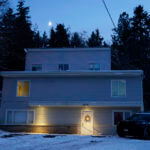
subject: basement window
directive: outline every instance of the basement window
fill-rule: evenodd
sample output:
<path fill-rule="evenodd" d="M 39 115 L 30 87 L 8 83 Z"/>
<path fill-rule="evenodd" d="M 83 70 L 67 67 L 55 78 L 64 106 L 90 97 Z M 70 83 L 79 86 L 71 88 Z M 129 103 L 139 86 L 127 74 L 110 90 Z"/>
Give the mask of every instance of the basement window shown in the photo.
<path fill-rule="evenodd" d="M 113 111 L 113 125 L 117 125 L 120 121 L 128 119 L 131 115 L 131 111 L 128 111 L 124 110 L 122 111 Z"/>
<path fill-rule="evenodd" d="M 32 124 L 34 121 L 34 111 L 29 111 L 31 110 L 27 111 L 29 110 L 8 110 L 6 114 L 6 123 L 9 124 Z"/>

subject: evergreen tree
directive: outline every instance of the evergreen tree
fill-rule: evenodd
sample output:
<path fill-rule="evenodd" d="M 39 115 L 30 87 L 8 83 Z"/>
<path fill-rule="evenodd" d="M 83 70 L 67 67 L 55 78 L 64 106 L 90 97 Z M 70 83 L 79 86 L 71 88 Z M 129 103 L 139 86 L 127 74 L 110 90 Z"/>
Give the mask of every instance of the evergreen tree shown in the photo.
<path fill-rule="evenodd" d="M 57 47 L 56 44 L 56 34 L 54 29 L 52 28 L 50 32 L 49 46 L 49 47 L 53 48 Z"/>
<path fill-rule="evenodd" d="M 0 69 L 2 70 L 6 70 L 10 67 L 8 65 L 11 60 L 9 59 L 14 51 L 15 47 L 15 42 L 14 44 L 15 38 L 15 14 L 14 16 L 13 11 L 10 7 L 3 17 L 0 23 Z"/>
<path fill-rule="evenodd" d="M 73 47 L 85 47 L 85 42 L 81 35 L 80 35 L 76 32 L 74 33 L 73 34 L 70 41 L 70 46 Z"/>
<path fill-rule="evenodd" d="M 29 7 L 25 7 L 24 5 L 24 1 L 22 0 L 21 0 L 18 2 L 17 9 L 15 25 L 15 39 L 16 47 L 15 52 L 13 58 L 15 58 L 14 61 L 14 69 L 20 70 L 24 70 L 25 55 L 24 48 L 28 48 L 33 47 L 33 31 L 31 29 L 30 17 L 28 15 L 29 11 Z"/>
<path fill-rule="evenodd" d="M 103 38 L 101 37 L 98 29 L 96 29 L 95 32 L 93 31 L 90 38 L 88 39 L 87 43 L 89 47 L 102 47 L 102 44 Z"/>
<path fill-rule="evenodd" d="M 58 24 L 56 28 L 56 33 L 55 31 L 56 39 L 56 47 L 69 47 L 69 36 L 70 36 L 68 32 L 68 28 L 67 30 L 63 24 Z"/>
<path fill-rule="evenodd" d="M 139 6 L 135 8 L 133 17 L 129 18 L 128 14 L 124 13 L 120 16 L 117 28 L 113 31 L 115 32 L 112 37 L 113 41 L 112 50 L 112 67 L 116 69 L 140 69 L 144 71 L 144 96 L 145 102 L 149 104 L 149 108 L 150 106 L 150 102 L 145 95 L 150 92 L 149 90 L 150 88 L 150 71 L 149 73 L 150 67 L 150 19 L 150 15 L 145 11 L 144 10 L 142 6 Z"/>
<path fill-rule="evenodd" d="M 43 47 L 42 46 L 42 39 L 40 35 L 40 32 L 38 31 L 34 31 L 33 39 L 34 47 L 39 48 Z"/>
<path fill-rule="evenodd" d="M 48 38 L 46 32 L 44 31 L 42 38 L 42 47 L 45 48 L 48 46 Z"/>

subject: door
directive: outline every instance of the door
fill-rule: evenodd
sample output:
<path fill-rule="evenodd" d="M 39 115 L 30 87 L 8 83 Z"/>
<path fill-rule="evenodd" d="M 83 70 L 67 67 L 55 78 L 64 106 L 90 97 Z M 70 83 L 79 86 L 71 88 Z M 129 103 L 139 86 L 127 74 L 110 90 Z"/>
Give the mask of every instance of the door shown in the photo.
<path fill-rule="evenodd" d="M 82 111 L 81 114 L 81 134 L 84 135 L 93 135 L 93 111 Z"/>

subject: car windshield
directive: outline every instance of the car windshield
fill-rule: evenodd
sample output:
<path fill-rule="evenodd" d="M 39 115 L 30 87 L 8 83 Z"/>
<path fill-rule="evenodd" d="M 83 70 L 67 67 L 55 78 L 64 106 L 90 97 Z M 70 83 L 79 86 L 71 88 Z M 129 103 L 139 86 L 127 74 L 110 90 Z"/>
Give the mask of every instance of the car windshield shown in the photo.
<path fill-rule="evenodd" d="M 138 121 L 139 120 L 143 120 L 150 121 L 150 114 L 137 114 L 133 115 L 133 116 L 129 118 L 129 120 Z"/>

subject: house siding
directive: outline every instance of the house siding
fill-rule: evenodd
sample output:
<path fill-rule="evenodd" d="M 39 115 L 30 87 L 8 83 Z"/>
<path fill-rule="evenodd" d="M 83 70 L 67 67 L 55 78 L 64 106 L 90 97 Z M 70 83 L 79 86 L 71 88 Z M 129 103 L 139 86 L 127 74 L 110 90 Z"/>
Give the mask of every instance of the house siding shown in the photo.
<path fill-rule="evenodd" d="M 47 71 L 58 70 L 58 64 L 69 64 L 69 70 L 89 70 L 89 63 L 96 63 L 100 64 L 100 70 L 111 70 L 111 58 L 110 49 L 99 49 L 98 51 L 97 47 L 95 50 L 94 48 L 91 50 L 78 49 L 76 50 L 71 49 L 69 50 L 64 50 L 58 49 L 59 51 L 58 53 L 57 49 L 55 50 L 53 50 L 45 51 L 44 48 L 42 52 L 42 50 L 37 52 L 33 50 L 34 51 L 31 51 L 29 50 L 26 55 L 26 67 L 25 67 L 27 71 L 31 71 L 32 69 L 32 64 L 42 64 L 42 71 Z"/>
<path fill-rule="evenodd" d="M 4 102 L 21 102 L 29 102 L 36 101 L 40 102 L 41 101 L 52 102 L 56 103 L 57 102 L 89 102 L 87 101 L 94 102 L 98 102 L 102 101 L 109 102 L 114 101 L 112 102 L 117 102 L 121 101 L 126 102 L 142 102 L 142 92 L 141 77 L 44 77 L 46 78 L 38 77 L 31 78 L 25 77 L 21 78 L 4 78 L 3 82 L 4 82 L 2 98 Z M 126 96 L 124 97 L 111 97 L 111 80 L 115 80 L 113 79 L 121 79 L 126 80 Z M 17 90 L 17 81 L 20 80 L 29 80 L 30 82 L 30 96 L 28 97 L 18 97 L 16 96 Z"/>
<path fill-rule="evenodd" d="M 127 107 L 121 107 L 123 108 L 117 107 L 113 107 L 115 108 L 109 107 L 102 108 L 98 107 L 45 107 L 37 106 L 39 107 L 35 107 L 29 108 L 33 110 L 34 110 L 35 114 L 34 122 L 32 126 L 31 128 L 30 126 L 30 132 L 37 132 L 42 133 L 40 132 L 49 133 L 53 133 L 57 132 L 62 133 L 70 133 L 81 134 L 81 111 L 86 110 L 94 111 L 93 112 L 94 116 L 93 117 L 94 125 L 93 127 L 94 135 L 101 135 L 99 134 L 105 135 L 109 135 L 116 134 L 116 126 L 115 126 L 112 124 L 113 120 L 112 116 L 113 110 L 131 111 L 132 115 L 133 114 L 141 110 L 139 109 L 141 108 L 131 107 L 133 108 Z M 22 131 L 27 131 L 27 129 L 22 129 Z M 18 130 L 14 128 L 13 130 Z M 70 131 L 66 131 L 69 129 L 70 129 Z M 17 127 L 18 129 L 18 124 Z"/>

